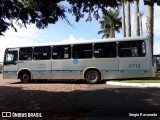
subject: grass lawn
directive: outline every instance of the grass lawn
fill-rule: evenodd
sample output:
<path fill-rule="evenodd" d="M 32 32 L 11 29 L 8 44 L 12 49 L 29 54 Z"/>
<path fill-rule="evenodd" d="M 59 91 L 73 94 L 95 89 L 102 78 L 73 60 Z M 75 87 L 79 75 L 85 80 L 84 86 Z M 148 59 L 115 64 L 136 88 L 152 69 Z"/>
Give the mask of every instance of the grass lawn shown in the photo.
<path fill-rule="evenodd" d="M 114 80 L 112 81 L 118 82 L 131 83 L 160 83 L 160 77 L 151 77 L 149 78 L 141 78 L 137 79 L 139 78 L 133 79 L 128 79 L 118 80 Z"/>

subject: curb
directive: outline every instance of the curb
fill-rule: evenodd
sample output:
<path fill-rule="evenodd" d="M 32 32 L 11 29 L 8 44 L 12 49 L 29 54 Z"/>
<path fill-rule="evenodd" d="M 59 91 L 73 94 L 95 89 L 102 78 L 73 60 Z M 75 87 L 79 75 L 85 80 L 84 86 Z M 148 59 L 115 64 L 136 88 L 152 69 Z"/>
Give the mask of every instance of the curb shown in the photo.
<path fill-rule="evenodd" d="M 160 83 L 128 83 L 120 82 L 106 81 L 106 84 L 110 85 L 114 85 L 125 86 L 138 87 L 151 87 L 160 88 Z"/>

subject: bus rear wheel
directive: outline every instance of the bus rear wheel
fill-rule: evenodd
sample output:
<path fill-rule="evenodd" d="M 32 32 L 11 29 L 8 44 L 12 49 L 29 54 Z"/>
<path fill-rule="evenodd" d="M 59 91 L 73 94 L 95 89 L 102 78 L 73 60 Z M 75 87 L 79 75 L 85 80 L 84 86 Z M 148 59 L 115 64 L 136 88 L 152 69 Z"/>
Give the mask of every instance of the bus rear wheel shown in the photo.
<path fill-rule="evenodd" d="M 98 71 L 94 70 L 91 70 L 87 72 L 85 78 L 88 83 L 93 84 L 98 83 L 100 80 L 100 75 Z"/>
<path fill-rule="evenodd" d="M 26 83 L 31 79 L 31 75 L 28 73 L 22 73 L 22 76 L 21 74 L 20 79 L 22 83 Z"/>

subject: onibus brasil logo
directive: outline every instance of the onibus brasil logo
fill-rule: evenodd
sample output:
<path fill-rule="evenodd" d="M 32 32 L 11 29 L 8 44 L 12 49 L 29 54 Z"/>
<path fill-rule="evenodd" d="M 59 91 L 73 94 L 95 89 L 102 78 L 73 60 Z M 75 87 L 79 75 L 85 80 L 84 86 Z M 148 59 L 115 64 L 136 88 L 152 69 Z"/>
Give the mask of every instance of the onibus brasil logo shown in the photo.
<path fill-rule="evenodd" d="M 33 118 L 38 118 L 42 117 L 42 114 L 41 113 L 37 113 L 31 112 L 33 113 L 29 112 L 22 112 L 24 113 L 16 112 L 2 112 L 2 117 L 4 118 L 8 117 L 7 118 L 11 117 L 9 118 L 14 117 L 14 118 L 16 117 L 20 117 L 20 118 L 25 117 L 28 118 L 26 117 Z"/>

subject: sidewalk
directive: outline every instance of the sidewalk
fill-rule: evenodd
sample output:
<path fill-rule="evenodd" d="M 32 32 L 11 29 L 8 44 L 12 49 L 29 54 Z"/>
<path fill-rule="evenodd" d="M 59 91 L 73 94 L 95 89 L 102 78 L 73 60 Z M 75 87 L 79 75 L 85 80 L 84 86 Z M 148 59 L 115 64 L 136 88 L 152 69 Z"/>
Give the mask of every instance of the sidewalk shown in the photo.
<path fill-rule="evenodd" d="M 125 86 L 138 87 L 151 87 L 160 88 L 160 83 L 130 83 L 118 82 L 110 81 L 106 81 L 106 84 L 110 85 L 114 85 Z"/>
<path fill-rule="evenodd" d="M 130 117 L 129 114 L 132 113 L 150 113 L 150 114 L 154 113 L 158 114 L 159 117 L 160 115 L 160 88 L 150 88 L 142 87 L 144 88 L 134 87 L 114 86 L 108 85 L 101 87 L 101 84 L 97 85 L 91 85 L 89 89 L 85 91 L 85 94 L 78 100 L 74 106 L 74 110 L 75 109 L 83 111 L 88 112 L 85 117 L 84 120 L 111 120 L 134 120 L 135 118 L 134 116 Z M 149 117 L 151 118 L 147 118 L 147 120 L 158 120 L 157 117 Z M 146 118 L 147 117 L 143 118 L 145 120 Z M 136 119 L 138 118 L 137 116 Z"/>

